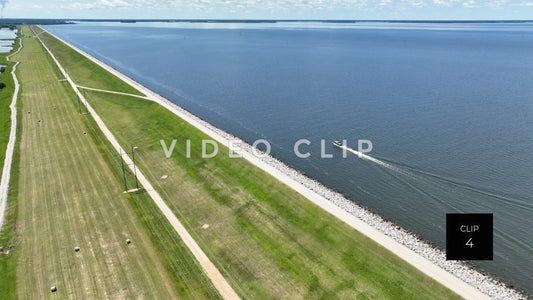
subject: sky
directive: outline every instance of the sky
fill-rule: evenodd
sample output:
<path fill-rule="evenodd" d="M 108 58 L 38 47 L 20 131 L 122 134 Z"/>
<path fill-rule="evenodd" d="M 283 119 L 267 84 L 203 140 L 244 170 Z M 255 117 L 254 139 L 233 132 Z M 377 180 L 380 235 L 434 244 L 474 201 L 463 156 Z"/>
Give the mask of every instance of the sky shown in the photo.
<path fill-rule="evenodd" d="M 0 0 L 3 18 L 86 18 L 95 19 L 106 18 L 129 19 L 334 19 L 418 20 L 516 20 L 533 19 L 533 0 L 358 0 L 43 0 Z"/>

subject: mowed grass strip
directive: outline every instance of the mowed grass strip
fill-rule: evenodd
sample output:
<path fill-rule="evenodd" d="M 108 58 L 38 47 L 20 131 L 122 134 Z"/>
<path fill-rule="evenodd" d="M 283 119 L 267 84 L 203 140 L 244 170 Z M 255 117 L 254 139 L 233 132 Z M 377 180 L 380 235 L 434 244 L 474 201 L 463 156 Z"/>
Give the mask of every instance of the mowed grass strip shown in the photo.
<path fill-rule="evenodd" d="M 83 116 L 78 113 L 75 96 L 68 83 L 59 81 L 58 72 L 36 38 L 24 38 L 24 50 L 15 57 L 21 61 L 19 72 L 23 87 L 21 96 L 22 108 L 22 138 L 20 146 L 20 159 L 19 198 L 17 232 L 17 296 L 22 299 L 39 299 L 51 296 L 50 287 L 55 286 L 59 289 L 54 295 L 63 298 L 91 299 L 100 298 L 135 298 L 158 299 L 187 298 L 217 298 L 217 294 L 180 241 L 176 239 L 149 198 L 142 193 L 135 195 L 124 195 L 117 164 L 90 116 Z M 171 260 L 164 251 L 168 251 L 175 256 Z M 25 26 L 25 35 L 32 35 Z M 131 239 L 132 243 L 126 245 L 126 239 Z M 74 251 L 74 247 L 81 247 L 79 252 Z"/>
<path fill-rule="evenodd" d="M 134 145 L 139 147 L 137 157 L 140 168 L 151 180 L 181 220 L 206 252 L 242 296 L 253 298 L 349 298 L 440 299 L 459 298 L 455 294 L 358 232 L 327 213 L 272 177 L 242 159 L 230 159 L 227 155 L 227 149 L 219 145 L 221 154 L 211 159 L 201 159 L 201 140 L 208 137 L 156 103 L 131 97 L 87 91 L 86 95 L 93 106 L 124 147 Z M 171 159 L 166 159 L 160 144 L 161 139 L 166 140 L 168 146 L 173 138 L 179 141 Z M 192 144 L 192 158 L 186 158 L 185 142 L 188 138 Z M 70 52 L 62 52 L 57 58 L 68 65 Z M 47 43 L 53 45 L 61 42 L 48 38 Z"/>
<path fill-rule="evenodd" d="M 229 159 L 227 149 L 220 145 L 220 154 L 212 159 L 201 159 L 201 140 L 209 138 L 157 104 L 145 100 L 96 92 L 88 92 L 88 99 L 123 145 L 135 145 L 139 147 L 137 157 L 141 170 L 149 175 L 162 194 L 213 260 L 243 295 L 253 298 L 352 298 L 439 299 L 459 297 L 366 237 L 327 213 L 272 177 L 242 159 Z M 161 139 L 166 140 L 168 146 L 173 138 L 179 141 L 171 158 L 166 159 L 160 144 Z M 191 140 L 191 158 L 186 158 L 185 142 Z"/>
<path fill-rule="evenodd" d="M 115 76 L 106 71 L 93 62 L 87 59 L 77 52 L 63 43 L 49 43 L 50 39 L 56 39 L 38 27 L 34 26 L 34 30 L 47 45 L 52 52 L 57 56 L 61 56 L 65 58 L 61 63 L 69 75 L 76 84 L 93 88 L 108 90 L 144 96 L 144 95 L 132 87 Z"/>
<path fill-rule="evenodd" d="M 157 253 L 164 264 L 169 273 L 169 279 L 173 282 L 177 289 L 180 298 L 206 299 L 217 299 L 221 298 L 209 279 L 205 274 L 192 254 L 183 242 L 180 237 L 145 191 L 141 191 L 127 195 L 127 197 L 137 216 L 144 226 L 154 245 L 158 249 Z M 122 174 L 122 162 L 112 146 L 100 130 L 94 119 L 90 117 L 86 119 L 88 131 L 91 135 L 103 156 L 104 156 L 111 166 L 114 166 L 115 175 L 120 178 L 121 185 L 125 183 L 124 189 L 130 189 L 135 188 L 137 182 L 133 173 L 125 167 L 126 172 Z"/>

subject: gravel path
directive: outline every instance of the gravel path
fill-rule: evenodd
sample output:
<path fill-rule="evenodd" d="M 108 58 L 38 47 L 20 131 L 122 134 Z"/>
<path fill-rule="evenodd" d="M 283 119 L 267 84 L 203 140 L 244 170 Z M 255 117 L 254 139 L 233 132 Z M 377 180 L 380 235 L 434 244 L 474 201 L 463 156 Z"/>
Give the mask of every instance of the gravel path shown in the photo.
<path fill-rule="evenodd" d="M 134 170 L 134 163 L 127 153 L 120 145 L 114 136 L 102 120 L 90 105 L 79 90 L 78 85 L 75 84 L 56 58 L 39 37 L 37 37 L 43 46 L 82 102 L 86 105 L 87 109 L 101 130 L 117 152 L 121 154 L 125 164 L 130 168 L 132 172 L 136 172 L 137 177 L 139 182 L 144 188 L 151 198 L 167 219 L 189 249 L 213 284 L 220 294 L 225 299 L 241 299 L 230 285 L 188 232 L 149 181 L 139 169 Z"/>
<path fill-rule="evenodd" d="M 7 203 L 7 196 L 8 196 L 11 171 L 14 149 L 16 141 L 17 129 L 17 109 L 16 107 L 20 86 L 18 79 L 16 75 L 16 70 L 19 62 L 16 62 L 11 72 L 15 86 L 13 97 L 10 105 L 11 113 L 11 118 L 10 133 L 6 151 L 3 169 L 0 181 L 0 232 L 3 226 L 5 215 L 5 211 Z M 16 54 L 23 48 L 22 39 L 19 39 L 20 45 L 16 52 L 15 52 L 6 57 L 9 62 L 11 57 Z"/>
<path fill-rule="evenodd" d="M 132 94 L 120 92 L 106 90 L 94 88 L 78 85 L 75 86 L 79 89 L 81 89 L 93 91 L 108 93 L 113 94 L 126 96 L 133 97 L 150 100 L 152 99 L 147 98 L 149 97 Z"/>

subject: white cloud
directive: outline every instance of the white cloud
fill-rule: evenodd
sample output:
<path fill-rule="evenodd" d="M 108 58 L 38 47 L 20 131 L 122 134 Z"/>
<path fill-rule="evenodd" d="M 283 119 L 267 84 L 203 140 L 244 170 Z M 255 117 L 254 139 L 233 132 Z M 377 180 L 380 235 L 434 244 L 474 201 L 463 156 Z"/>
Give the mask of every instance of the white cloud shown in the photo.
<path fill-rule="evenodd" d="M 490 1 L 488 4 L 488 6 L 495 8 L 501 8 L 506 7 L 509 1 L 507 0 L 493 0 L 495 1 Z"/>
<path fill-rule="evenodd" d="M 424 1 L 412 1 L 410 4 L 415 7 L 423 7 L 427 5 Z"/>
<path fill-rule="evenodd" d="M 447 7 L 453 6 L 462 1 L 460 0 L 435 0 L 432 2 L 438 6 L 442 6 Z"/>
<path fill-rule="evenodd" d="M 92 9 L 115 8 L 128 8 L 136 6 L 139 7 L 142 1 L 137 1 L 129 2 L 122 0 L 99 0 L 90 2 L 70 1 L 62 1 L 67 3 L 59 6 L 64 9 L 71 9 L 75 10 L 84 9 Z"/>
<path fill-rule="evenodd" d="M 345 8 L 364 7 L 372 3 L 380 0 L 162 0 L 160 1 L 143 1 L 143 4 L 147 2 L 152 4 L 155 7 L 163 7 L 168 6 L 178 8 L 201 8 L 205 9 L 211 7 L 225 7 L 229 9 L 251 9 L 256 8 L 279 9 L 304 8 L 314 9 L 318 10 L 322 9 L 339 8 Z M 389 3 L 393 0 L 382 0 L 378 3 Z"/>
<path fill-rule="evenodd" d="M 100 0 L 99 3 L 101 5 L 108 8 L 121 8 L 130 7 L 133 6 L 129 3 L 125 1 L 121 0 Z"/>
<path fill-rule="evenodd" d="M 511 4 L 514 6 L 531 7 L 533 7 L 533 1 L 526 1 L 524 2 L 517 3 L 515 4 Z"/>
<path fill-rule="evenodd" d="M 65 9 L 72 9 L 76 10 L 87 9 L 91 9 L 95 7 L 94 3 L 85 3 L 75 2 L 71 2 L 71 3 L 60 5 L 60 8 Z"/>
<path fill-rule="evenodd" d="M 464 7 L 469 8 L 474 8 L 479 7 L 479 3 L 478 5 L 477 1 L 473 0 L 470 0 L 463 3 L 463 5 Z"/>
<path fill-rule="evenodd" d="M 450 7 L 462 7 L 469 8 L 484 7 L 488 8 L 499 9 L 511 6 L 533 7 L 533 0 L 521 0 L 526 2 L 520 2 L 512 0 L 457 0 L 60 0 L 62 4 L 61 8 L 73 10 L 92 9 L 126 9 L 130 8 L 151 9 L 165 9 L 182 11 L 187 10 L 210 11 L 222 10 L 240 12 L 248 12 L 256 10 L 278 11 L 279 10 L 288 11 L 292 10 L 311 11 L 336 10 L 351 9 L 368 10 L 374 8 L 384 9 L 409 10 L 420 8 L 431 7 L 443 8 Z"/>
<path fill-rule="evenodd" d="M 405 10 L 413 7 L 415 8 L 419 8 L 427 6 L 427 3 L 423 0 L 400 0 L 399 6 L 400 4 L 400 9 Z"/>

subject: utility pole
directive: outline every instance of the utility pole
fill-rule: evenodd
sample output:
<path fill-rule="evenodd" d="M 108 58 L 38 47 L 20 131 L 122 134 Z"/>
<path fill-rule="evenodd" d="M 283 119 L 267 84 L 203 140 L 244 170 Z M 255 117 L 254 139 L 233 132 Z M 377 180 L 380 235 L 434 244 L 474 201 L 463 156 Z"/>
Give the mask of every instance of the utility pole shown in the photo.
<path fill-rule="evenodd" d="M 76 96 L 79 110 L 80 115 L 81 113 L 82 115 L 80 100 L 80 98 L 77 94 Z"/>
<path fill-rule="evenodd" d="M 85 100 L 85 103 L 84 104 L 78 96 L 79 104 L 80 105 L 81 105 L 80 110 L 80 114 L 84 115 L 89 114 L 87 107 L 87 104 Z M 87 95 L 85 92 L 81 92 L 81 91 L 79 92 L 84 94 L 83 95 L 85 98 L 86 100 Z M 81 107 L 84 107 L 85 109 L 86 110 L 82 112 Z M 80 103 L 81 101 L 81 104 Z"/>
<path fill-rule="evenodd" d="M 126 193 L 128 190 L 126 178 L 125 168 L 121 150 L 119 150 L 120 158 L 121 162 L 121 166 L 123 174 L 123 177 L 125 189 Z"/>
<path fill-rule="evenodd" d="M 135 153 L 135 149 L 139 148 L 135 146 L 132 146 L 131 149 L 132 153 L 132 157 L 134 172 L 135 181 L 137 190 L 139 189 L 139 186 L 136 171 Z"/>

